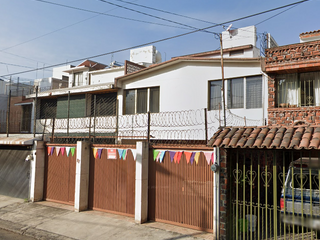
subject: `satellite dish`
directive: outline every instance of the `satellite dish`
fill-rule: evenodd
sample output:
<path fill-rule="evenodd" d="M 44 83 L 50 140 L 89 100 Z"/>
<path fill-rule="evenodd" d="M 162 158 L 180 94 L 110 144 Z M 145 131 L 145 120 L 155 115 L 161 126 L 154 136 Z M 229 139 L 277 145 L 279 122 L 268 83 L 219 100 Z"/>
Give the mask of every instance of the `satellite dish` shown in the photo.
<path fill-rule="evenodd" d="M 232 26 L 232 24 L 230 24 L 226 30 L 227 31 L 229 31 Z"/>

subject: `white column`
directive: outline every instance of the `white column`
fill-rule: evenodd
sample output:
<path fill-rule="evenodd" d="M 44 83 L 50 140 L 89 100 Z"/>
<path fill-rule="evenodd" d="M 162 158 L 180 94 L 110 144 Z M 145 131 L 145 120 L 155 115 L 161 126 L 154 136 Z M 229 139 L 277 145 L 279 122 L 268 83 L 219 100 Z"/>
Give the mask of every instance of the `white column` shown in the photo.
<path fill-rule="evenodd" d="M 43 141 L 35 141 L 33 146 L 32 155 L 33 159 L 29 160 L 30 162 L 30 190 L 29 188 L 30 194 L 29 194 L 31 202 L 34 202 L 43 200 L 44 178 L 44 174 L 45 156 L 46 152 L 45 149 L 45 145 Z"/>
<path fill-rule="evenodd" d="M 147 221 L 148 213 L 148 165 L 149 147 L 147 142 L 137 142 L 136 145 L 136 166 L 135 189 L 135 221 L 138 223 L 143 223 Z"/>
<path fill-rule="evenodd" d="M 88 203 L 89 181 L 89 174 L 90 152 L 90 146 L 89 142 L 82 141 L 78 141 L 77 143 L 76 156 L 76 165 L 75 188 L 75 197 L 74 208 L 76 212 L 78 212 L 89 209 L 88 208 Z"/>

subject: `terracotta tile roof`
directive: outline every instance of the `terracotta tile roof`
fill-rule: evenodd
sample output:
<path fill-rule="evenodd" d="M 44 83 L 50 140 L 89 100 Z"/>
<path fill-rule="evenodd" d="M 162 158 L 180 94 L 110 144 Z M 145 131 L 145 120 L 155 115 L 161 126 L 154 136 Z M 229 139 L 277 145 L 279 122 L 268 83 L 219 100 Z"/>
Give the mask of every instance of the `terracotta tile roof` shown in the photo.
<path fill-rule="evenodd" d="M 316 31 L 311 31 L 302 33 L 298 36 L 308 35 L 311 34 L 320 33 L 320 30 L 314 30 Z"/>
<path fill-rule="evenodd" d="M 279 149 L 320 149 L 320 125 L 301 125 L 299 126 L 272 126 L 250 127 L 227 127 L 219 129 L 213 136 L 207 144 L 211 147 L 236 148 L 256 148 Z"/>

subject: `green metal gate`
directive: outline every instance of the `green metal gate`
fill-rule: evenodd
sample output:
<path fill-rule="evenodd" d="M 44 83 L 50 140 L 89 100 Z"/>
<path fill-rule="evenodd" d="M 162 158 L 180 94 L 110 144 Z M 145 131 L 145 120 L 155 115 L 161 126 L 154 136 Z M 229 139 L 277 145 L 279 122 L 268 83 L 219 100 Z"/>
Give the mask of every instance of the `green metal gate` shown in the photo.
<path fill-rule="evenodd" d="M 229 204 L 229 225 L 231 228 L 229 232 L 229 239 L 316 239 L 320 234 L 320 213 L 319 202 L 320 170 L 319 166 L 320 156 L 317 151 L 295 150 L 238 149 L 228 149 L 228 161 L 231 166 L 229 186 L 230 199 Z"/>

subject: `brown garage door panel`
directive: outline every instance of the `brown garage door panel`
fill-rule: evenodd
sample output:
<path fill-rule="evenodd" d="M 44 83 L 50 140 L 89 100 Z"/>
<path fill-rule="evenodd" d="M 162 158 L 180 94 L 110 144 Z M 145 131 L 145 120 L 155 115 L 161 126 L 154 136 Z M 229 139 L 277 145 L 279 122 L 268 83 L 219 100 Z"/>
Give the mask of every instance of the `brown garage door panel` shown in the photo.
<path fill-rule="evenodd" d="M 187 164 L 184 154 L 183 154 L 179 164 L 170 161 L 170 157 L 167 152 L 162 163 L 153 161 L 152 149 L 151 148 L 149 159 L 149 199 L 148 218 L 151 220 L 166 222 L 211 232 L 213 227 L 213 173 L 206 161 L 202 152 L 198 163 Z"/>
<path fill-rule="evenodd" d="M 55 149 L 52 155 L 46 154 L 45 179 L 45 199 L 48 200 L 56 201 L 70 204 L 74 204 L 75 190 L 75 183 L 76 161 L 76 153 L 73 157 L 71 153 L 67 156 L 65 152 L 63 156 L 61 153 L 57 156 Z"/>
<path fill-rule="evenodd" d="M 135 162 L 131 152 L 129 150 L 125 161 L 118 158 L 114 160 L 110 159 L 107 159 L 107 151 L 103 150 L 100 158 L 94 158 L 92 151 L 91 150 L 90 167 L 89 196 L 89 208 L 125 214 L 130 216 L 134 216 L 135 202 Z"/>

